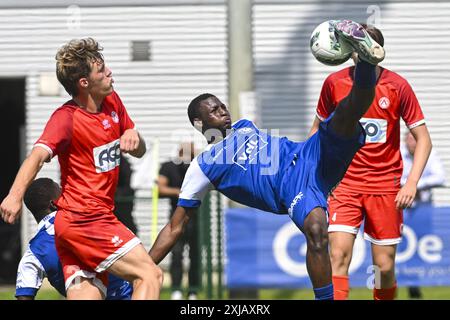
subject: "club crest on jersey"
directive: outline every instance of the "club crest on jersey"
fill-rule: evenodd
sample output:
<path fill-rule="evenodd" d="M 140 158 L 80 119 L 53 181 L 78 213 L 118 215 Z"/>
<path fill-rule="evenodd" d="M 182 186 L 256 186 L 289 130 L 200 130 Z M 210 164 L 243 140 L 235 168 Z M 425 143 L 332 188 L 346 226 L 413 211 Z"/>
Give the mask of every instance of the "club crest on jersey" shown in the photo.
<path fill-rule="evenodd" d="M 387 97 L 383 96 L 383 97 L 379 99 L 378 103 L 379 107 L 383 109 L 387 109 L 390 105 L 390 101 Z"/>
<path fill-rule="evenodd" d="M 360 122 L 364 129 L 366 133 L 366 143 L 385 143 L 386 141 L 387 128 L 388 122 L 384 119 L 362 118 L 361 117 Z"/>
<path fill-rule="evenodd" d="M 111 125 L 108 120 L 109 119 L 104 119 L 102 122 L 102 123 L 104 127 L 104 129 L 107 129 L 111 127 Z"/>
<path fill-rule="evenodd" d="M 97 147 L 93 149 L 93 155 L 95 164 L 96 172 L 99 173 L 107 172 L 111 170 L 120 165 L 120 143 L 119 138 L 107 144 Z"/>
<path fill-rule="evenodd" d="M 242 134 L 247 134 L 252 132 L 253 130 L 252 128 L 248 127 L 243 127 L 245 128 L 241 128 L 237 130 L 237 133 Z"/>
<path fill-rule="evenodd" d="M 111 112 L 111 117 L 114 123 L 119 123 L 119 118 L 116 112 L 114 111 Z"/>

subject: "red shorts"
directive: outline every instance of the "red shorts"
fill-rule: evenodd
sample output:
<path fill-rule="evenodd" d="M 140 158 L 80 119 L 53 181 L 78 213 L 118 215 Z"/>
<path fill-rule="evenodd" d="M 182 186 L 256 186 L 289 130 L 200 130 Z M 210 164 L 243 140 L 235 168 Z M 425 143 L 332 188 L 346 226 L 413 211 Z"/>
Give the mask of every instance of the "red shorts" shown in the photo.
<path fill-rule="evenodd" d="M 364 238 L 369 241 L 377 245 L 389 245 L 401 243 L 401 238 L 403 222 L 403 214 L 401 209 L 397 209 L 395 203 L 396 194 L 363 194 L 341 191 L 337 188 L 334 193 L 335 200 L 331 195 L 328 200 L 329 224 L 328 232 L 345 232 L 357 234 L 364 219 Z"/>
<path fill-rule="evenodd" d="M 64 210 L 59 210 L 56 215 L 55 222 L 55 241 L 56 247 L 63 269 L 66 291 L 72 283 L 79 276 L 93 279 L 94 284 L 106 295 L 107 279 L 108 277 L 107 272 L 102 272 L 108 268 L 116 261 L 140 243 L 140 240 L 126 227 L 117 219 L 113 213 L 103 215 L 101 219 L 89 220 L 89 214 L 76 213 Z"/>

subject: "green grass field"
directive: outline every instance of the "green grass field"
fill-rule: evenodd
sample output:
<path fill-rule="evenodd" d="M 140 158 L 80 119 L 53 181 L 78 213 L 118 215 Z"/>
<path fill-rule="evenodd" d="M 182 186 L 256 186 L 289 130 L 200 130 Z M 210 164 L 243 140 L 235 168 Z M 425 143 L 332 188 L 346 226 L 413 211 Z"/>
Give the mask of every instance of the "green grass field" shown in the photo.
<path fill-rule="evenodd" d="M 313 300 L 313 292 L 309 289 L 288 290 L 272 289 L 261 289 L 259 292 L 259 299 L 264 300 Z M 423 297 L 426 300 L 450 300 L 450 287 L 422 287 Z M 350 300 L 372 300 L 372 293 L 370 290 L 363 288 L 355 288 L 350 293 Z M 52 288 L 40 289 L 36 298 L 38 300 L 53 300 L 64 299 Z M 5 287 L 0 290 L 0 300 L 14 300 L 14 288 L 10 287 Z M 404 300 L 409 299 L 406 288 L 399 288 L 397 299 Z M 161 299 L 166 300 L 170 300 L 170 291 L 168 288 L 164 288 L 161 293 Z M 199 299 L 206 299 L 206 295 L 204 292 L 200 292 Z M 224 295 L 225 300 L 229 297 L 226 291 Z"/>

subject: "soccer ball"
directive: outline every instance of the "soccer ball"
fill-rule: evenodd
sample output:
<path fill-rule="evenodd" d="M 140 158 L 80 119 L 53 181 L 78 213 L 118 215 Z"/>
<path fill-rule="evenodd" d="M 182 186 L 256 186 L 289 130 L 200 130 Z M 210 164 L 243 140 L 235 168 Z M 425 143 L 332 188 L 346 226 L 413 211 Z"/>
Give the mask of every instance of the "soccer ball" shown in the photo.
<path fill-rule="evenodd" d="M 326 21 L 317 26 L 312 33 L 310 41 L 310 49 L 315 58 L 320 62 L 324 64 L 333 66 L 341 64 L 347 61 L 352 56 L 353 48 L 347 43 L 337 38 L 337 35 L 334 31 L 332 21 Z"/>

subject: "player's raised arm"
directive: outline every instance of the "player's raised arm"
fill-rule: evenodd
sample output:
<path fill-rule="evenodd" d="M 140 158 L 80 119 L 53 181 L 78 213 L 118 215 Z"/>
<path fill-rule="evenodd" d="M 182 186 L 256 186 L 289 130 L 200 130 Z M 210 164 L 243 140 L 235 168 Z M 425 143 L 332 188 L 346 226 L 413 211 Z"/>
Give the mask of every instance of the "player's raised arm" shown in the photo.
<path fill-rule="evenodd" d="M 185 227 L 189 221 L 190 217 L 196 212 L 196 209 L 179 207 L 178 205 L 170 221 L 166 225 L 160 232 L 155 242 L 149 252 L 149 254 L 155 263 L 157 264 L 163 260 L 164 258 L 170 251 L 181 235 L 183 234 Z"/>
<path fill-rule="evenodd" d="M 14 223 L 19 216 L 22 210 L 22 202 L 26 190 L 42 167 L 44 163 L 49 160 L 51 156 L 47 150 L 41 147 L 34 147 L 30 154 L 25 160 L 21 166 L 7 197 L 3 201 L 0 206 L 0 212 L 3 220 L 8 223 Z"/>
<path fill-rule="evenodd" d="M 182 234 L 189 219 L 195 213 L 206 193 L 214 187 L 202 171 L 199 165 L 198 158 L 194 158 L 189 167 L 186 173 L 181 189 L 177 207 L 174 212 L 170 221 L 160 232 L 154 244 L 150 250 L 149 253 L 154 262 L 158 264 L 168 253 Z"/>

